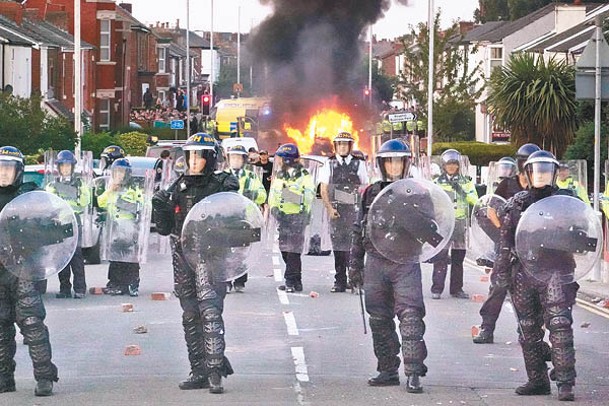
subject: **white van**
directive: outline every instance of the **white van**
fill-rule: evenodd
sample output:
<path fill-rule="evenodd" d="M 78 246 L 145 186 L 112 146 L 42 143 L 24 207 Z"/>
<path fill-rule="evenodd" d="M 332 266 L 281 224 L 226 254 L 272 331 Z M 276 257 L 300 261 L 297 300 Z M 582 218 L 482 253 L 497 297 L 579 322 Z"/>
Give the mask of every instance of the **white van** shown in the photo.
<path fill-rule="evenodd" d="M 240 145 L 244 147 L 246 151 L 253 147 L 258 151 L 258 145 L 255 139 L 251 137 L 236 137 L 232 138 L 226 138 L 222 140 L 221 145 L 225 153 L 230 148 Z"/>

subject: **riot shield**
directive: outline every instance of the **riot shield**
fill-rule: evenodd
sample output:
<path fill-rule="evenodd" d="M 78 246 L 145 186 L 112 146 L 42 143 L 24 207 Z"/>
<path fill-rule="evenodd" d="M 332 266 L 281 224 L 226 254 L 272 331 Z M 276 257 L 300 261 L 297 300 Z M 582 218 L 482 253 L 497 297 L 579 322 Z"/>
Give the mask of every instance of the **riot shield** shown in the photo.
<path fill-rule="evenodd" d="M 574 197 L 557 195 L 540 200 L 529 207 L 522 215 L 517 228 L 515 238 L 516 254 L 527 273 L 539 281 L 546 283 L 555 278 L 565 284 L 576 281 L 588 273 L 599 259 L 602 248 L 602 225 L 593 210 L 589 205 Z"/>
<path fill-rule="evenodd" d="M 189 266 L 197 272 L 200 279 L 210 278 L 215 282 L 231 281 L 245 274 L 258 260 L 262 253 L 261 244 L 261 235 L 264 222 L 263 217 L 257 205 L 240 194 L 232 192 L 221 192 L 209 196 L 199 202 L 191 209 L 186 217 L 182 230 L 181 239 L 184 256 Z"/>
<path fill-rule="evenodd" d="M 0 213 L 0 268 L 4 267 L 17 277 L 34 281 L 46 279 L 62 270 L 69 263 L 73 256 L 78 242 L 78 227 L 75 215 L 69 204 L 55 195 L 44 191 L 32 191 L 19 196 L 8 203 Z"/>
<path fill-rule="evenodd" d="M 502 162 L 497 161 L 493 161 L 489 163 L 486 183 L 487 187 L 486 192 L 488 194 L 493 194 L 495 190 L 501 181 L 506 178 L 516 175 L 518 172 L 517 168 L 516 163 L 512 163 L 508 161 Z"/>
<path fill-rule="evenodd" d="M 329 218 L 329 223 L 332 247 L 333 251 L 349 251 L 351 246 L 352 234 L 353 225 L 357 219 L 362 194 L 363 190 L 367 185 L 362 184 L 357 172 L 358 167 L 351 161 L 349 165 L 342 165 L 335 160 L 329 160 L 327 169 L 329 182 L 327 186 L 328 197 L 334 210 L 338 213 L 338 217 Z M 358 160 L 358 165 L 365 165 L 364 161 Z"/>
<path fill-rule="evenodd" d="M 310 246 L 319 244 L 321 251 L 321 244 L 324 239 L 323 221 L 318 221 L 312 217 L 314 213 L 323 213 L 323 210 L 313 210 L 318 188 L 318 172 L 324 161 L 313 157 L 302 157 L 295 162 L 284 163 L 282 158 L 276 156 L 273 163 L 273 173 L 268 202 L 270 210 L 270 215 L 267 223 L 266 238 L 267 248 L 271 250 L 277 240 L 281 252 L 308 253 Z M 320 226 L 322 230 L 314 230 L 313 225 Z M 329 236 L 329 232 L 325 233 Z"/>
<path fill-rule="evenodd" d="M 107 178 L 107 182 L 104 193 L 98 197 L 98 202 L 106 201 L 106 209 L 101 250 L 102 259 L 112 261 L 134 263 L 147 263 L 148 239 L 150 230 L 152 209 L 151 201 L 154 190 L 154 179 L 156 174 L 154 170 L 146 170 L 144 177 L 132 177 L 126 184 L 114 185 L 111 177 Z"/>
<path fill-rule="evenodd" d="M 397 263 L 423 262 L 435 256 L 449 243 L 454 227 L 455 221 L 452 203 L 444 191 L 438 186 L 429 181 L 409 178 L 393 182 L 388 186 L 375 198 L 368 212 L 366 227 L 366 233 L 369 237 L 375 249 L 386 258 Z"/>
<path fill-rule="evenodd" d="M 469 244 L 467 255 L 480 266 L 492 268 L 497 256 L 497 245 L 500 239 L 499 217 L 498 212 L 507 201 L 498 195 L 489 194 L 479 198 L 472 211 Z"/>

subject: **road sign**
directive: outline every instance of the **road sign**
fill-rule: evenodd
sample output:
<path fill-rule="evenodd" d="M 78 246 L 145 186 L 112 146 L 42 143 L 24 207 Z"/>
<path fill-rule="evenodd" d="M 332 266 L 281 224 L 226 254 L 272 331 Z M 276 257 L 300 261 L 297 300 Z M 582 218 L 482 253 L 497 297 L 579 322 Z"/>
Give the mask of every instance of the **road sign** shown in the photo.
<path fill-rule="evenodd" d="M 411 121 L 417 120 L 416 119 L 416 115 L 412 113 L 406 112 L 408 113 L 400 113 L 388 114 L 388 120 L 392 123 Z"/>
<path fill-rule="evenodd" d="M 241 83 L 234 83 L 233 86 L 233 93 L 242 93 L 243 91 L 243 84 Z"/>
<path fill-rule="evenodd" d="M 230 132 L 237 131 L 237 124 L 239 123 L 235 122 L 230 122 Z"/>
<path fill-rule="evenodd" d="M 170 127 L 171 129 L 176 130 L 182 130 L 185 128 L 183 120 L 171 120 Z"/>

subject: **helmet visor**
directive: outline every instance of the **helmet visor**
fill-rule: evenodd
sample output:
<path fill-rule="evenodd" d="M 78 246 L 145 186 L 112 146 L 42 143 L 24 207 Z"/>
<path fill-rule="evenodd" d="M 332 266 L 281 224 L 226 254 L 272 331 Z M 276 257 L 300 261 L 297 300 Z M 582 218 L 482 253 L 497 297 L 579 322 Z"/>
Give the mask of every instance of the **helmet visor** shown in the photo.
<path fill-rule="evenodd" d="M 192 176 L 196 176 L 203 175 L 208 167 L 208 163 L 211 165 L 215 165 L 215 151 L 210 149 L 198 149 L 194 150 L 184 150 L 185 153 L 187 169 L 186 174 Z"/>
<path fill-rule="evenodd" d="M 20 163 L 14 160 L 0 160 L 0 187 L 6 187 L 12 185 L 17 177 L 18 167 Z"/>
<path fill-rule="evenodd" d="M 387 157 L 380 156 L 378 159 L 378 164 L 384 181 L 393 181 L 405 178 L 409 171 L 410 163 L 410 158 L 405 156 L 398 157 L 392 156 Z"/>
<path fill-rule="evenodd" d="M 526 173 L 528 182 L 530 187 L 535 188 L 541 188 L 554 185 L 557 173 L 557 169 L 556 164 L 549 162 L 533 162 L 526 165 Z"/>
<path fill-rule="evenodd" d="M 131 168 L 124 166 L 115 166 L 112 170 L 111 174 L 113 183 L 118 184 L 124 184 L 128 181 Z"/>

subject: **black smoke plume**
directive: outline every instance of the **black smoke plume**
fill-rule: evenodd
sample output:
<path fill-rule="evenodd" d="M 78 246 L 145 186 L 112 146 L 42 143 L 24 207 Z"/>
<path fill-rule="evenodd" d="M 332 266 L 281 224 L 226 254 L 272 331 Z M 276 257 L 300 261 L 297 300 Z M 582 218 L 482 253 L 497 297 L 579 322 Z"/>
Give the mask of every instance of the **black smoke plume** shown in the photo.
<path fill-rule="evenodd" d="M 350 106 L 362 100 L 363 87 L 367 82 L 367 73 L 363 67 L 360 41 L 366 41 L 367 27 L 382 17 L 391 4 L 391 0 L 261 0 L 262 4 L 272 5 L 274 13 L 257 27 L 248 41 L 248 46 L 256 65 L 258 80 L 263 82 L 262 92 L 270 95 L 275 111 L 290 116 L 289 121 L 295 123 L 298 118 L 307 119 L 306 115 L 314 109 L 319 101 L 334 96 L 342 103 Z M 399 0 L 400 4 L 406 5 L 408 0 Z"/>

